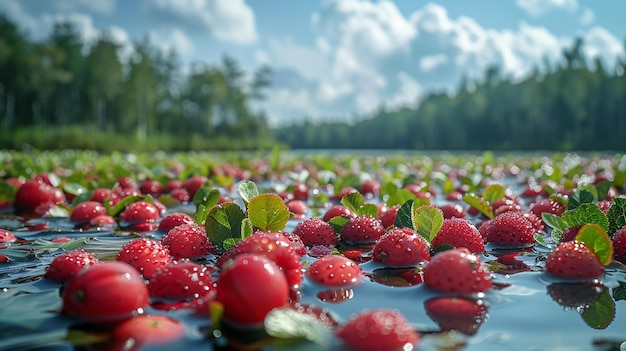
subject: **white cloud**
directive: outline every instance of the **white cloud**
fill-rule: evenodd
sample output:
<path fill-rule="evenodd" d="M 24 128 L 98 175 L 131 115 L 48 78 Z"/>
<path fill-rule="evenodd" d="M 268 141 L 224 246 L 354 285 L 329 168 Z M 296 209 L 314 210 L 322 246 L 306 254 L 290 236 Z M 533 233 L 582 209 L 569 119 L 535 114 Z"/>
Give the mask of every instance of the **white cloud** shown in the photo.
<path fill-rule="evenodd" d="M 585 8 L 582 12 L 580 19 L 580 23 L 583 25 L 587 26 L 591 24 L 595 21 L 595 15 L 593 11 L 589 8 Z"/>
<path fill-rule="evenodd" d="M 41 33 L 42 35 L 46 33 L 42 31 L 41 25 L 37 19 L 26 11 L 25 11 L 20 2 L 13 0 L 8 0 L 4 1 L 0 1 L 0 11 L 6 14 L 10 18 L 17 24 L 19 24 L 20 29 L 28 32 L 34 35 Z"/>
<path fill-rule="evenodd" d="M 554 9 L 561 9 L 572 12 L 576 11 L 578 9 L 578 5 L 577 0 L 517 0 L 516 2 L 517 6 L 532 16 L 538 17 Z"/>
<path fill-rule="evenodd" d="M 193 53 L 193 43 L 181 29 L 177 28 L 163 28 L 149 32 L 149 36 L 150 42 L 157 46 L 164 51 L 173 51 L 184 57 L 189 56 Z"/>
<path fill-rule="evenodd" d="M 202 30 L 207 30 L 216 38 L 221 41 L 244 45 L 254 43 L 257 39 L 254 13 L 244 0 L 157 0 L 153 1 L 149 0 L 145 3 L 155 12 L 161 16 L 163 21 L 185 28 L 194 28 Z"/>
<path fill-rule="evenodd" d="M 594 27 L 582 34 L 583 44 L 583 50 L 586 57 L 590 59 L 601 58 L 604 64 L 610 68 L 608 69 L 613 69 L 617 59 L 626 56 L 626 51 L 622 42 L 605 29 L 601 27 Z"/>
<path fill-rule="evenodd" d="M 334 118 L 338 115 L 365 114 L 376 110 L 382 105 L 393 107 L 418 104 L 421 94 L 429 88 L 454 90 L 463 75 L 472 79 L 482 79 L 487 68 L 496 64 L 503 75 L 520 79 L 528 75 L 536 68 L 544 68 L 546 60 L 553 64 L 561 60 L 563 48 L 570 46 L 574 38 L 557 36 L 545 28 L 522 22 L 515 28 L 499 30 L 484 27 L 471 18 L 464 16 L 451 18 L 444 7 L 430 3 L 408 15 L 401 15 L 391 1 L 374 2 L 350 0 L 326 1 L 321 10 L 310 17 L 316 33 L 312 46 L 308 46 L 286 39 L 269 41 L 268 56 L 273 64 L 287 68 L 291 75 L 297 75 L 299 79 L 280 79 L 274 82 L 268 97 L 267 111 L 272 120 L 292 120 L 308 116 Z M 582 34 L 589 45 L 584 51 L 588 56 L 599 55 L 616 58 L 623 50 L 620 41 L 601 28 L 594 28 Z M 572 9 L 578 6 L 575 2 L 551 1 L 551 6 Z"/>
<path fill-rule="evenodd" d="M 448 63 L 448 57 L 444 54 L 436 54 L 422 57 L 419 61 L 419 65 L 421 70 L 427 72 L 431 71 L 444 64 Z"/>

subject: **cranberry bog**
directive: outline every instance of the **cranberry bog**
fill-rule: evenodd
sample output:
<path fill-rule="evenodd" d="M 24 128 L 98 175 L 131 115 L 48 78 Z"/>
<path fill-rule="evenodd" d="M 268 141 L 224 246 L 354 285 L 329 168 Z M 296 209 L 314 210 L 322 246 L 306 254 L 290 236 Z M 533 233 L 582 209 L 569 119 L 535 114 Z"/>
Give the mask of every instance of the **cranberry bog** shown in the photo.
<path fill-rule="evenodd" d="M 23 153 L 0 151 L 0 349 L 5 350 L 348 350 L 626 350 L 626 212 L 626 156 L 616 153 L 566 153 L 534 154 L 374 152 L 283 152 L 276 150 L 265 153 L 203 153 L 103 154 L 85 151 Z M 452 265 L 442 265 L 445 256 L 455 257 Z"/>

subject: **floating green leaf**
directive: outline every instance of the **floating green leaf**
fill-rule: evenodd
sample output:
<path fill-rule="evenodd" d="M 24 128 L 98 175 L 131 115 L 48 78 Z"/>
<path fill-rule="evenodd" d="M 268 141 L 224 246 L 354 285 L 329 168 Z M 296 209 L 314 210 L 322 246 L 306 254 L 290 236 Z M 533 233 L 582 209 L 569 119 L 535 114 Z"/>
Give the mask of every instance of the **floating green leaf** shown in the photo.
<path fill-rule="evenodd" d="M 242 221 L 242 225 L 241 230 L 242 230 L 241 234 L 241 238 L 246 238 L 252 235 L 254 230 L 253 225 L 249 218 L 244 218 Z"/>
<path fill-rule="evenodd" d="M 348 223 L 350 219 L 349 217 L 341 216 L 337 216 L 330 219 L 329 223 L 333 228 L 335 233 L 339 234 L 344 225 Z"/>
<path fill-rule="evenodd" d="M 480 197 L 473 193 L 469 193 L 463 196 L 464 202 L 475 208 L 488 218 L 493 220 L 494 216 L 492 207 L 484 198 Z"/>
<path fill-rule="evenodd" d="M 219 202 L 220 194 L 219 190 L 202 187 L 196 193 L 193 200 L 197 207 L 194 219 L 195 223 L 199 225 L 204 225 L 207 216 L 210 209 L 214 206 Z"/>
<path fill-rule="evenodd" d="M 416 232 L 426 239 L 430 243 L 441 228 L 444 220 L 442 211 L 437 207 L 433 205 L 423 205 L 413 209 L 413 217 L 414 227 L 416 228 Z"/>
<path fill-rule="evenodd" d="M 592 192 L 588 190 L 574 189 L 571 194 L 568 201 L 568 210 L 572 210 L 578 207 L 584 203 L 590 203 L 594 201 L 595 197 Z"/>
<path fill-rule="evenodd" d="M 613 289 L 613 298 L 615 301 L 626 300 L 626 282 L 620 281 L 619 286 Z"/>
<path fill-rule="evenodd" d="M 306 340 L 314 344 L 319 349 L 328 349 L 330 345 L 330 340 L 332 340 L 332 334 L 329 328 L 323 325 L 318 319 L 311 315 L 303 313 L 291 308 L 276 308 L 269 312 L 265 319 L 264 326 L 267 334 L 279 340 L 278 346 L 285 346 L 290 347 Z"/>
<path fill-rule="evenodd" d="M 534 236 L 535 241 L 539 244 L 547 247 L 548 245 L 544 238 L 541 234 L 537 233 Z"/>
<path fill-rule="evenodd" d="M 415 230 L 415 226 L 413 219 L 413 208 L 414 200 L 408 200 L 399 208 L 395 219 L 394 226 L 401 228 L 409 228 Z"/>
<path fill-rule="evenodd" d="M 244 202 L 245 205 L 247 206 L 250 200 L 255 196 L 259 195 L 259 192 L 257 186 L 254 182 L 250 181 L 248 181 L 241 183 L 238 187 L 238 191 L 240 196 Z"/>
<path fill-rule="evenodd" d="M 506 190 L 504 186 L 500 184 L 494 183 L 489 185 L 484 189 L 483 194 L 483 199 L 488 202 L 491 203 L 504 197 L 506 193 Z"/>
<path fill-rule="evenodd" d="M 604 199 L 606 199 L 605 198 L 609 192 L 613 184 L 611 181 L 605 180 L 595 185 L 596 190 L 597 194 L 597 200 L 600 201 Z"/>
<path fill-rule="evenodd" d="M 598 299 L 589 305 L 582 311 L 581 315 L 586 324 L 591 328 L 600 330 L 608 327 L 615 318 L 615 302 L 610 295 L 607 288 L 604 288 Z"/>
<path fill-rule="evenodd" d="M 364 199 L 363 195 L 357 192 L 355 192 L 344 195 L 341 200 L 341 204 L 343 205 L 352 211 L 357 214 L 359 214 L 361 206 L 363 206 L 365 202 L 364 203 Z"/>
<path fill-rule="evenodd" d="M 227 202 L 220 205 L 214 206 L 209 212 L 206 218 L 205 225 L 206 232 L 210 240 L 215 246 L 219 253 L 223 252 L 224 248 L 223 244 L 226 239 L 231 238 L 238 240 L 241 239 L 241 226 L 245 215 L 241 208 L 236 204 L 231 202 Z"/>
<path fill-rule="evenodd" d="M 604 229 L 600 226 L 596 224 L 585 224 L 579 231 L 575 239 L 582 242 L 586 245 L 597 255 L 603 265 L 607 265 L 611 263 L 613 255 L 613 248 L 611 240 Z"/>
<path fill-rule="evenodd" d="M 613 200 L 610 208 L 607 213 L 607 217 L 609 221 L 608 233 L 611 234 L 615 233 L 618 230 L 626 225 L 626 198 L 617 197 Z"/>
<path fill-rule="evenodd" d="M 399 189 L 396 191 L 391 195 L 389 197 L 386 202 L 386 206 L 390 207 L 403 204 L 409 200 L 415 200 L 417 196 L 407 189 Z"/>
<path fill-rule="evenodd" d="M 605 231 L 608 230 L 609 224 L 608 218 L 596 204 L 590 203 L 583 203 L 578 207 L 573 210 L 564 212 L 562 216 L 562 220 L 566 223 L 568 227 L 580 226 L 591 223 L 600 225 Z"/>
<path fill-rule="evenodd" d="M 254 226 L 264 231 L 270 231 L 275 232 L 283 230 L 290 217 L 290 212 L 282 199 L 277 194 L 260 194 L 251 198 L 248 204 L 248 217 Z"/>

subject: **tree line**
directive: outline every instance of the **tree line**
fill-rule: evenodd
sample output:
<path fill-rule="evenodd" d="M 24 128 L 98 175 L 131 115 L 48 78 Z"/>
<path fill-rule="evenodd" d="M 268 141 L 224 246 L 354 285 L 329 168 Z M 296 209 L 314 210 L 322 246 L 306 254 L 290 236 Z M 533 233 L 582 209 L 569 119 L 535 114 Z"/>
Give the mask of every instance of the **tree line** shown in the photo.
<path fill-rule="evenodd" d="M 270 69 L 265 66 L 248 75 L 233 58 L 225 56 L 220 64 L 212 66 L 204 63 L 191 64 L 188 74 L 184 74 L 175 52 L 165 52 L 155 47 L 147 38 L 133 43 L 133 49 L 128 60 L 120 57 L 120 45 L 105 31 L 92 43 L 84 43 L 76 27 L 70 22 L 57 23 L 47 39 L 39 41 L 32 40 L 13 22 L 0 14 L 0 144 L 0 148 L 14 148 L 24 144 L 30 144 L 36 147 L 55 148 L 66 145 L 99 148 L 133 147 L 151 145 L 160 149 L 225 148 L 247 148 L 273 142 L 264 115 L 250 107 L 254 101 L 262 100 L 269 83 Z"/>
<path fill-rule="evenodd" d="M 572 46 L 563 50 L 561 63 L 541 70 L 537 68 L 526 78 L 518 80 L 506 76 L 495 66 L 488 68 L 481 79 L 474 80 L 464 79 L 453 94 L 434 91 L 424 97 L 417 108 L 405 108 L 394 110 L 381 108 L 375 113 L 352 124 L 330 122 L 317 124 L 305 121 L 275 131 L 276 137 L 294 148 L 409 149 L 534 150 L 626 150 L 626 57 L 619 58 L 611 68 L 600 59 L 588 60 L 583 53 L 584 41 L 578 38 Z"/>
<path fill-rule="evenodd" d="M 621 57 L 612 65 L 599 59 L 589 60 L 583 55 L 584 43 L 580 38 L 563 51 L 561 63 L 536 69 L 522 80 L 507 76 L 496 66 L 489 67 L 480 79 L 463 79 L 454 92 L 433 91 L 422 97 L 418 107 L 394 109 L 382 107 L 376 112 L 350 123 L 340 122 L 313 123 L 306 119 L 274 129 L 269 128 L 263 111 L 250 106 L 261 106 L 271 82 L 271 69 L 265 65 L 253 72 L 245 72 L 234 59 L 225 56 L 219 64 L 195 63 L 184 72 L 175 51 L 163 52 L 146 39 L 133 42 L 130 58 L 120 58 L 120 46 L 106 31 L 92 43 L 83 42 L 77 28 L 70 22 L 58 22 L 45 40 L 33 41 L 12 21 L 0 14 L 0 148 L 21 148 L 25 145 L 43 149 L 86 148 L 104 151 L 258 149 L 280 144 L 290 148 L 396 149 L 553 150 L 626 150 L 626 57 Z"/>

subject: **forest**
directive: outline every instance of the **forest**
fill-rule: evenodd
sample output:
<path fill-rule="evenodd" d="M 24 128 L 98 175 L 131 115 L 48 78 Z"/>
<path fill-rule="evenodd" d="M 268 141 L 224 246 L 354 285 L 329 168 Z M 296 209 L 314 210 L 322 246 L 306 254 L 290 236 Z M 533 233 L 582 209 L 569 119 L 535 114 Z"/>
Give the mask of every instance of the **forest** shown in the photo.
<path fill-rule="evenodd" d="M 120 46 L 105 32 L 93 43 L 86 45 L 72 22 L 57 23 L 47 39 L 35 42 L 14 23 L 0 15 L 0 149 L 91 149 L 100 151 L 209 150 L 240 150 L 263 149 L 278 145 L 293 149 L 515 150 L 626 150 L 626 56 L 613 63 L 584 57 L 584 42 L 579 39 L 562 53 L 562 61 L 552 66 L 536 67 L 532 74 L 520 80 L 504 75 L 497 66 L 489 67 L 480 79 L 462 79 L 455 91 L 432 91 L 422 97 L 417 108 L 388 109 L 382 105 L 374 114 L 359 117 L 352 123 L 338 122 L 312 123 L 303 116 L 298 122 L 272 129 L 268 125 L 263 111 L 250 106 L 261 106 L 271 83 L 271 68 L 265 65 L 253 72 L 245 72 L 235 60 L 225 55 L 219 64 L 197 63 L 185 70 L 179 62 L 175 52 L 162 52 L 147 39 L 134 42 L 132 55 L 124 61 L 119 54 Z"/>
<path fill-rule="evenodd" d="M 425 96 L 416 109 L 387 110 L 383 108 L 351 125 L 340 123 L 313 124 L 305 122 L 274 131 L 277 138 L 294 148 L 320 148 L 438 150 L 626 150 L 626 57 L 621 57 L 612 70 L 598 58 L 589 63 L 583 54 L 584 41 L 577 39 L 571 47 L 563 51 L 562 63 L 553 67 L 536 68 L 531 75 L 520 81 L 504 76 L 496 66 L 488 68 L 481 79 L 476 81 L 463 80 L 454 93 L 432 92 Z"/>
<path fill-rule="evenodd" d="M 92 44 L 88 45 L 82 41 L 80 34 L 71 22 L 57 23 L 46 41 L 34 42 L 7 18 L 0 16 L 0 148 L 22 148 L 26 146 L 43 149 L 84 148 L 104 151 L 115 150 L 192 150 L 253 149 L 270 146 L 275 143 L 263 115 L 250 109 L 251 102 L 264 99 L 265 88 L 269 85 L 270 67 L 263 67 L 248 75 L 233 58 L 225 56 L 219 65 L 213 66 L 203 63 L 194 64 L 185 75 L 175 53 L 158 50 L 147 38 L 133 43 L 133 54 L 125 61 L 119 55 L 120 46 L 105 32 Z"/>

